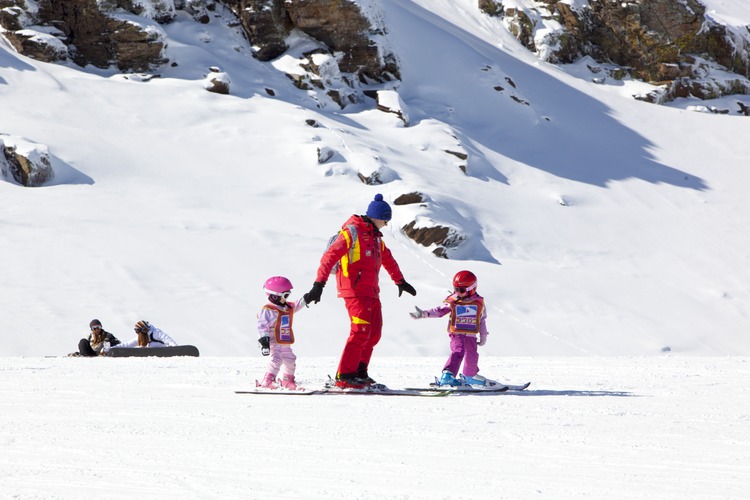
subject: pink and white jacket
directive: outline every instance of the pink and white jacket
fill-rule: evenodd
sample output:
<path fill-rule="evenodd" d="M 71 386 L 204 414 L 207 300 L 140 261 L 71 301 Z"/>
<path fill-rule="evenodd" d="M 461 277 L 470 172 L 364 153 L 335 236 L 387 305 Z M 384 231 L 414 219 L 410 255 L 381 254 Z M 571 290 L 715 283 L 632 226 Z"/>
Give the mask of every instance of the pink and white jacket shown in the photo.
<path fill-rule="evenodd" d="M 271 302 L 266 303 L 258 314 L 257 326 L 259 338 L 267 336 L 271 338 L 274 343 L 281 344 L 294 344 L 294 335 L 292 327 L 294 313 L 307 306 L 303 297 L 295 302 L 287 302 L 284 306 L 280 306 Z"/>

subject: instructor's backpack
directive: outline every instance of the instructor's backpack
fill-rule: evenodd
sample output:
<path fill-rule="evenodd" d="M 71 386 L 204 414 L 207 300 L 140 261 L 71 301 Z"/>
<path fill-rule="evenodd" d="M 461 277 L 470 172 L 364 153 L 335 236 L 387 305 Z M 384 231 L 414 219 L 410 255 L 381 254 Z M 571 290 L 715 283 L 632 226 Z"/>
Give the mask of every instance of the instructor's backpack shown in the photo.
<path fill-rule="evenodd" d="M 357 230 L 354 225 L 348 225 L 347 228 L 352 236 L 352 240 L 350 244 L 349 251 L 349 258 L 351 262 L 353 255 L 353 250 L 357 241 L 358 237 Z M 326 252 L 334 242 L 344 231 L 342 228 L 339 232 L 331 236 L 328 241 L 326 247 Z M 335 274 L 341 265 L 339 260 L 332 268 L 330 274 Z"/>

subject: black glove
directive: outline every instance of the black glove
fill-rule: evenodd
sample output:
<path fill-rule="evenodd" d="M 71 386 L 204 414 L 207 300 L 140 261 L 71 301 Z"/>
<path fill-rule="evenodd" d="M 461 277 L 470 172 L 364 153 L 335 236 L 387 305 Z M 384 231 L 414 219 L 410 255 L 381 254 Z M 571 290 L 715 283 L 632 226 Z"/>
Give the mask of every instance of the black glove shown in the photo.
<path fill-rule="evenodd" d="M 325 283 L 316 281 L 313 285 L 311 291 L 303 295 L 304 301 L 305 299 L 306 304 L 317 303 L 320 301 L 323 289 Z"/>
<path fill-rule="evenodd" d="M 399 283 L 397 283 L 397 284 L 399 291 L 399 298 L 403 294 L 401 293 L 406 292 L 412 295 L 412 296 L 416 296 L 417 293 L 413 286 L 408 283 L 409 282 L 403 281 Z"/>
<path fill-rule="evenodd" d="M 268 336 L 264 336 L 259 338 L 259 343 L 261 347 L 261 352 L 263 356 L 267 356 L 270 355 L 270 339 Z"/>

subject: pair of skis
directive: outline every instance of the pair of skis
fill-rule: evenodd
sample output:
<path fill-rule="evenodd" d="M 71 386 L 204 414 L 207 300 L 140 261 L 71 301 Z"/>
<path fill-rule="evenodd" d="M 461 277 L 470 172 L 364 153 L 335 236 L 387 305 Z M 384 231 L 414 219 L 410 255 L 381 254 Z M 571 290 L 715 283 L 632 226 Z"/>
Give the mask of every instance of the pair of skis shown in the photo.
<path fill-rule="evenodd" d="M 257 388 L 253 390 L 234 391 L 238 394 L 294 395 L 302 396 L 323 395 L 365 395 L 386 396 L 441 397 L 451 395 L 460 395 L 501 393 L 509 391 L 523 391 L 531 384 L 529 382 L 521 385 L 510 385 L 500 384 L 484 386 L 443 386 L 432 384 L 428 387 L 413 387 L 401 389 L 392 389 L 385 387 L 356 389 L 350 388 L 340 388 L 333 386 L 324 387 L 320 389 L 290 391 L 283 389 L 269 389 Z"/>

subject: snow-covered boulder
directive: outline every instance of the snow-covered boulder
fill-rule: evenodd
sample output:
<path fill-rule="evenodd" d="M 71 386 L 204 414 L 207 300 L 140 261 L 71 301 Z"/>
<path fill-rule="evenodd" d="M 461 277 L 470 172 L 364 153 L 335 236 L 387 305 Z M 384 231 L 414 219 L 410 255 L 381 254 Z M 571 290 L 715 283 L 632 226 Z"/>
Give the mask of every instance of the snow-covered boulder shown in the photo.
<path fill-rule="evenodd" d="M 18 52 L 34 59 L 46 62 L 55 62 L 67 60 L 68 54 L 68 49 L 64 42 L 60 38 L 62 33 L 53 28 L 45 27 L 31 27 L 33 28 L 21 29 L 14 31 L 8 31 L 4 33 L 5 37 Z"/>
<path fill-rule="evenodd" d="M 213 66 L 209 68 L 209 72 L 204 81 L 204 87 L 210 92 L 221 94 L 230 94 L 230 89 L 231 79 L 227 73 L 222 71 L 217 67 Z"/>
<path fill-rule="evenodd" d="M 0 134 L 0 178 L 10 182 L 14 182 L 27 187 L 35 187 L 43 185 L 54 178 L 54 171 L 51 165 L 50 158 L 47 147 L 15 136 Z"/>

